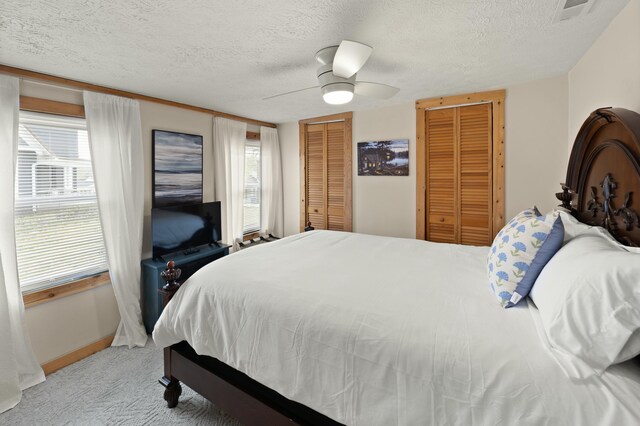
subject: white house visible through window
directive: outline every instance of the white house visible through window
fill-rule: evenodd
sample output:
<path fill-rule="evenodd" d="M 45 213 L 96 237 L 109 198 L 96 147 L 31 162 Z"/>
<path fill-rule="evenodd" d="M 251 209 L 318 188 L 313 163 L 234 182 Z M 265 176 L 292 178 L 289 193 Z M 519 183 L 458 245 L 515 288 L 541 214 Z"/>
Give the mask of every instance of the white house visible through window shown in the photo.
<path fill-rule="evenodd" d="M 23 292 L 57 285 L 107 270 L 107 260 L 99 217 L 85 119 L 21 112 L 19 123 L 19 137 L 15 208 L 17 259 L 20 284 Z"/>
<path fill-rule="evenodd" d="M 259 141 L 247 140 L 245 146 L 245 176 L 244 199 L 244 217 L 243 230 L 245 234 L 258 231 L 260 230 L 261 210 L 261 177 L 260 173 L 261 169 L 261 150 Z"/>

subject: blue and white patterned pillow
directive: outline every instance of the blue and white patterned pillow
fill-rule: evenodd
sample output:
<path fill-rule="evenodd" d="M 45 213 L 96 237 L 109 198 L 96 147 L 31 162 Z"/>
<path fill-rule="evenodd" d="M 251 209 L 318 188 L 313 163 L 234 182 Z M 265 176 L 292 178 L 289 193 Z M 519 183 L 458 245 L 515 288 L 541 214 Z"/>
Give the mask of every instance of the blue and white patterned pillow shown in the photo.
<path fill-rule="evenodd" d="M 508 308 L 514 306 L 529 293 L 542 269 L 561 247 L 564 236 L 564 230 L 562 222 L 557 212 L 553 212 L 547 215 L 541 215 L 537 208 L 533 207 L 522 212 L 513 218 L 498 234 L 494 240 L 488 256 L 488 270 L 490 287 L 504 308 Z"/>

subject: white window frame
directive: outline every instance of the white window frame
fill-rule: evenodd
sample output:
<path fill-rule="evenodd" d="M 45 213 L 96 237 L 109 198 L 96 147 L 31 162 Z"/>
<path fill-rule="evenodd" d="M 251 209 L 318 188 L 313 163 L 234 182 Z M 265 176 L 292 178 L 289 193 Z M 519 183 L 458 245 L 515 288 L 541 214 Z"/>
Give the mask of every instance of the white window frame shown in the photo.
<path fill-rule="evenodd" d="M 246 147 L 256 147 L 260 149 L 260 160 L 258 164 L 258 172 L 260 184 L 259 186 L 260 198 L 259 209 L 258 224 L 258 228 L 253 228 L 245 229 L 243 223 L 243 235 L 248 236 L 246 235 L 254 234 L 259 232 L 261 228 L 262 208 L 262 179 L 261 174 L 262 152 L 260 140 L 246 139 L 245 144 L 245 157 L 246 155 Z M 244 208 L 244 201 L 243 203 L 243 210 Z M 246 179 L 244 183 L 246 185 Z M 246 189 L 242 192 L 246 191 Z M 243 196 L 244 199 L 244 193 Z"/>

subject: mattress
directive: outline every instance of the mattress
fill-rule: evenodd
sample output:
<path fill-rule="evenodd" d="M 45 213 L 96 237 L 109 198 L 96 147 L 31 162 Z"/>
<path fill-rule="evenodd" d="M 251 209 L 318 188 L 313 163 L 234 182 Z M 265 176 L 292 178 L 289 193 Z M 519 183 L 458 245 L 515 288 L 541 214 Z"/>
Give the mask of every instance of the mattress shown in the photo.
<path fill-rule="evenodd" d="M 574 425 L 635 424 L 640 417 L 640 367 L 630 362 L 612 367 L 602 375 L 578 382 L 568 380 L 550 353 L 534 307 L 525 303 L 507 310 L 499 306 L 488 287 L 485 268 L 488 248 L 432 243 L 424 241 L 315 230 L 235 253 L 203 267 L 185 283 L 162 313 L 152 336 L 161 348 L 185 340 L 200 354 L 217 358 L 290 399 L 295 400 L 339 422 L 351 425 Z"/>

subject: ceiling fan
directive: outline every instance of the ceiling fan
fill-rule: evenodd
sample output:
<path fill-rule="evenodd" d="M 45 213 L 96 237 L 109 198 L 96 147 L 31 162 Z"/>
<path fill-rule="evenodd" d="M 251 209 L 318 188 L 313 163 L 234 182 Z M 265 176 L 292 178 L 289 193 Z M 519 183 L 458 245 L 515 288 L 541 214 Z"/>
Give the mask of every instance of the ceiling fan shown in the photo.
<path fill-rule="evenodd" d="M 398 88 L 379 83 L 360 81 L 356 81 L 356 75 L 370 57 L 373 48 L 369 46 L 355 41 L 343 40 L 339 46 L 330 46 L 322 49 L 316 53 L 315 58 L 321 65 L 317 71 L 319 85 L 283 93 L 265 98 L 263 100 L 271 99 L 291 94 L 320 88 L 324 101 L 329 104 L 337 105 L 349 103 L 355 94 L 378 99 L 387 99 L 395 95 L 399 90 Z"/>

